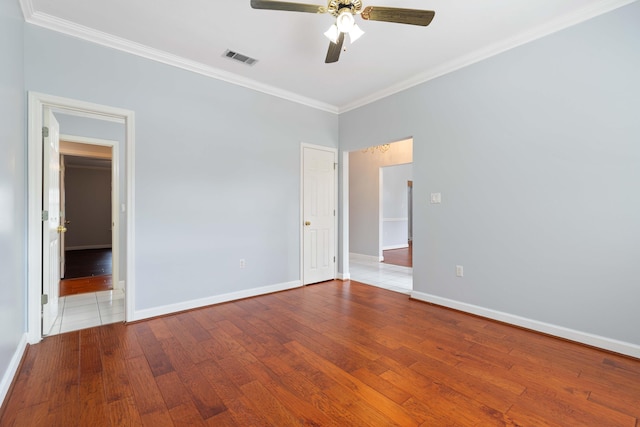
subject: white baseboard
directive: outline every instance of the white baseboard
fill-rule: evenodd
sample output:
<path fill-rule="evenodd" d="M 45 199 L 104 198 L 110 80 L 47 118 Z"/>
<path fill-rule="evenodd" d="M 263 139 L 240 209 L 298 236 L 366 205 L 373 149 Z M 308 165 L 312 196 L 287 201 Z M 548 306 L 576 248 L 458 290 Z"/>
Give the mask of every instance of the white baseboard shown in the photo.
<path fill-rule="evenodd" d="M 105 244 L 103 245 L 94 245 L 74 246 L 70 246 L 65 248 L 65 251 L 86 250 L 93 249 L 111 249 L 113 245 L 109 244 Z"/>
<path fill-rule="evenodd" d="M 367 255 L 355 253 L 350 253 L 349 255 L 351 260 L 351 258 L 362 261 L 373 262 L 379 262 L 383 260 L 382 257 L 376 256 Z"/>
<path fill-rule="evenodd" d="M 235 292 L 207 297 L 148 309 L 134 311 L 133 319 L 126 319 L 129 321 L 136 321 L 158 316 L 161 316 L 178 312 L 202 307 L 231 301 L 246 298 L 282 291 L 295 288 L 302 286 L 300 280 L 288 282 Z"/>
<path fill-rule="evenodd" d="M 4 374 L 0 383 L 0 405 L 3 404 L 15 375 L 16 375 L 22 358 L 26 349 L 27 341 L 27 334 L 25 333 L 22 337 L 11 359 L 8 367 Z"/>
<path fill-rule="evenodd" d="M 350 280 L 350 273 L 340 273 L 340 271 L 337 275 L 337 279 L 340 280 L 345 281 Z"/>
<path fill-rule="evenodd" d="M 408 243 L 404 243 L 406 244 L 391 245 L 387 246 L 383 246 L 383 250 L 403 249 L 409 247 Z"/>
<path fill-rule="evenodd" d="M 595 347 L 638 358 L 640 358 L 640 345 L 634 344 L 587 333 L 560 326 L 534 320 L 466 303 L 461 302 L 416 291 L 411 291 L 411 297 L 415 299 L 439 305 L 499 321 L 518 326 L 535 331 L 551 335 Z"/>

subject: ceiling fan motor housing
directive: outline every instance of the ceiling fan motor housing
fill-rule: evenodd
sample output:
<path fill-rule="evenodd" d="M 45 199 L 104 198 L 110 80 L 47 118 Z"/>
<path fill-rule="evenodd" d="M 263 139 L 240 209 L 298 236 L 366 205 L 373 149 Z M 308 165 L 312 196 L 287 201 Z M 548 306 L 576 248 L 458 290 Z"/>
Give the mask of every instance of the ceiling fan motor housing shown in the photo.
<path fill-rule="evenodd" d="M 327 12 L 336 17 L 344 10 L 350 10 L 351 13 L 355 15 L 360 13 L 362 9 L 362 0 L 329 0 L 327 8 Z"/>

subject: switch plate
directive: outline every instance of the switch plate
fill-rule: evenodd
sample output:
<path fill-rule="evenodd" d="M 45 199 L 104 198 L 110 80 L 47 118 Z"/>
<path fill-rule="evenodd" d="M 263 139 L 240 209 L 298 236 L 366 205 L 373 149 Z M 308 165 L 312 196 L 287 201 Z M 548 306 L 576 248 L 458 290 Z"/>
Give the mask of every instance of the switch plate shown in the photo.
<path fill-rule="evenodd" d="M 434 204 L 438 204 L 441 203 L 441 193 L 431 193 L 430 196 L 430 203 Z"/>
<path fill-rule="evenodd" d="M 463 270 L 463 266 L 459 265 L 456 265 L 456 276 L 459 277 L 463 277 L 464 272 Z"/>
<path fill-rule="evenodd" d="M 245 259 L 240 259 L 240 268 L 243 269 L 247 266 L 246 265 Z"/>

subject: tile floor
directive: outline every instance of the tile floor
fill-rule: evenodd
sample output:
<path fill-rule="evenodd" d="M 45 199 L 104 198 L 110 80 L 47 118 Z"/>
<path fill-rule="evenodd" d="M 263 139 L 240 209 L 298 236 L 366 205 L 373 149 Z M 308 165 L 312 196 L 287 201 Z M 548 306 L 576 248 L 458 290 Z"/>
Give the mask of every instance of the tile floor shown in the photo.
<path fill-rule="evenodd" d="M 408 294 L 413 290 L 413 279 L 412 268 L 383 263 L 361 257 L 350 255 L 350 279 L 393 291 Z"/>
<path fill-rule="evenodd" d="M 67 296 L 59 298 L 59 315 L 52 328 L 50 335 L 54 335 L 106 324 L 124 321 L 125 316 L 124 291 L 120 290 L 105 291 Z"/>

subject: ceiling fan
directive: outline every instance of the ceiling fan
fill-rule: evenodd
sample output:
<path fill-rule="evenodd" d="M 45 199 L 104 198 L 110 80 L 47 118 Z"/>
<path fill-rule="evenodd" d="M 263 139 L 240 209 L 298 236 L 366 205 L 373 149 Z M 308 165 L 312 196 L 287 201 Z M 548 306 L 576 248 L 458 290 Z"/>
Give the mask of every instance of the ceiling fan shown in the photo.
<path fill-rule="evenodd" d="M 336 22 L 324 33 L 330 41 L 325 63 L 333 63 L 338 61 L 342 48 L 345 33 L 349 34 L 352 43 L 364 33 L 355 22 L 355 16 L 359 15 L 365 20 L 380 21 L 425 26 L 429 25 L 435 15 L 434 11 L 425 10 L 370 6 L 363 9 L 362 0 L 328 0 L 327 6 L 314 5 L 303 3 L 286 2 L 271 0 L 251 0 L 251 7 L 255 9 L 263 9 L 323 14 L 328 13 L 336 17 Z"/>

